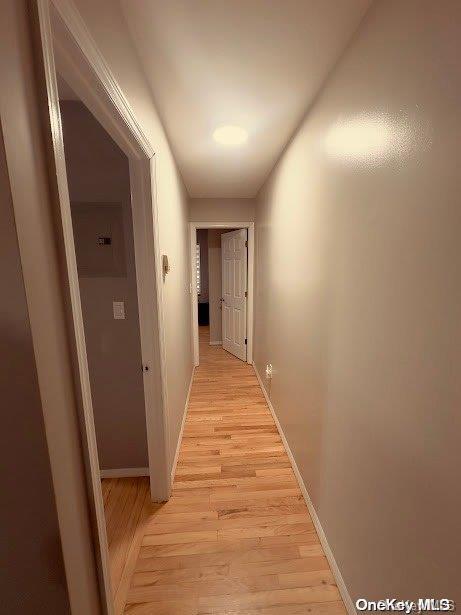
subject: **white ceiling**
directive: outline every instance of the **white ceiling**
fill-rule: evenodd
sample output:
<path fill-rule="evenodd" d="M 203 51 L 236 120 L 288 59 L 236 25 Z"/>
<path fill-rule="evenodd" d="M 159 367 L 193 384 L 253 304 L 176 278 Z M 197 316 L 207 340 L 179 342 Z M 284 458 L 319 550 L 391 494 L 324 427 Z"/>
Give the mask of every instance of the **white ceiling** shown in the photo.
<path fill-rule="evenodd" d="M 123 11 L 186 185 L 191 197 L 253 197 L 258 191 L 327 75 L 344 48 L 370 4 L 370 0 L 135 0 L 120 0 Z M 213 129 L 222 124 L 240 125 L 248 131 L 249 139 L 245 145 L 234 148 L 220 146 L 212 140 Z"/>

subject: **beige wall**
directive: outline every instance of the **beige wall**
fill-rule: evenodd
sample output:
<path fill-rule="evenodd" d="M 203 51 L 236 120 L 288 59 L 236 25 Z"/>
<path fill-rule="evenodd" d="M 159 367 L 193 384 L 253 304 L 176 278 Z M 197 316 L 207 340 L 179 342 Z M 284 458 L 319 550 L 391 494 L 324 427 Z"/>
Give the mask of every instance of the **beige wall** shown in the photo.
<path fill-rule="evenodd" d="M 148 467 L 146 422 L 141 364 L 140 337 L 130 192 L 129 163 L 125 155 L 83 104 L 77 101 L 63 101 L 61 107 L 66 160 L 77 256 L 80 251 L 80 243 L 86 240 L 78 232 L 86 228 L 78 223 L 78 211 L 85 202 L 96 208 L 98 203 L 119 203 L 122 209 L 124 272 L 118 276 L 88 276 L 79 274 L 79 279 L 87 349 L 100 467 L 104 469 L 142 467 Z M 123 301 L 125 305 L 125 320 L 114 320 L 112 301 Z M 99 247 L 100 252 L 107 248 Z"/>
<path fill-rule="evenodd" d="M 459 1 L 388 0 L 376 2 L 260 193 L 256 219 L 257 234 L 256 365 L 262 375 L 267 362 L 273 363 L 274 375 L 268 391 L 352 598 L 445 596 L 461 602 L 459 567 L 461 559 L 460 525 L 461 349 L 460 205 L 461 7 Z"/>
<path fill-rule="evenodd" d="M 191 330 L 190 307 L 189 241 L 187 225 L 188 217 L 188 198 L 181 178 L 155 107 L 152 95 L 130 39 L 127 27 L 118 4 L 108 0 L 74 0 L 91 34 L 113 73 L 155 151 L 156 189 L 159 208 L 160 253 L 168 255 L 171 269 L 165 280 L 164 289 L 165 338 L 167 370 L 167 392 L 169 412 L 170 444 L 170 460 L 172 460 L 176 447 L 192 370 Z"/>
<path fill-rule="evenodd" d="M 214 198 L 198 199 L 190 199 L 189 212 L 189 220 L 192 222 L 245 222 L 254 220 L 255 212 L 255 199 L 233 199 L 229 198 L 225 199 Z"/>

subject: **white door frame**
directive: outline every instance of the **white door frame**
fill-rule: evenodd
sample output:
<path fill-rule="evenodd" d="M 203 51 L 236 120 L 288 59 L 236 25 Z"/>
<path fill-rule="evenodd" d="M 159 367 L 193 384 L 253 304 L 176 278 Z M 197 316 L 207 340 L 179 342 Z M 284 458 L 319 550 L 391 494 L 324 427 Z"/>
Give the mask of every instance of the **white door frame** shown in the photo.
<path fill-rule="evenodd" d="M 198 324 L 198 299 L 196 289 L 196 243 L 197 229 L 237 229 L 244 228 L 248 229 L 248 282 L 247 319 L 247 364 L 253 364 L 253 338 L 254 330 L 253 321 L 254 299 L 254 269 L 255 265 L 254 252 L 254 222 L 190 222 L 190 250 L 191 272 L 191 309 L 192 331 L 192 339 L 194 355 L 194 365 L 199 366 L 199 347 Z"/>
<path fill-rule="evenodd" d="M 151 496 L 156 502 L 168 499 L 170 492 L 165 354 L 163 307 L 163 286 L 158 231 L 158 215 L 155 184 L 155 152 L 137 122 L 132 110 L 72 2 L 68 0 L 36 0 L 40 43 L 43 54 L 43 70 L 47 91 L 51 147 L 54 153 L 54 182 L 57 194 L 58 241 L 61 245 L 64 262 L 69 306 L 71 310 L 71 326 L 74 334 L 73 345 L 77 361 L 81 400 L 83 409 L 83 437 L 90 495 L 90 503 L 96 527 L 97 557 L 103 584 L 102 591 L 106 612 L 111 615 L 113 611 L 107 540 L 88 366 L 68 190 L 56 74 L 56 68 L 129 158 L 136 269 L 139 309 L 142 364 L 145 398 Z M 60 526 L 67 576 L 75 574 L 72 550 L 65 547 L 72 541 L 66 541 L 66 534 L 72 531 L 74 539 L 80 528 Z M 59 433 L 50 424 L 46 432 L 59 439 Z M 59 463 L 59 459 L 51 459 L 52 470 Z M 57 497 L 58 517 L 60 501 Z"/>

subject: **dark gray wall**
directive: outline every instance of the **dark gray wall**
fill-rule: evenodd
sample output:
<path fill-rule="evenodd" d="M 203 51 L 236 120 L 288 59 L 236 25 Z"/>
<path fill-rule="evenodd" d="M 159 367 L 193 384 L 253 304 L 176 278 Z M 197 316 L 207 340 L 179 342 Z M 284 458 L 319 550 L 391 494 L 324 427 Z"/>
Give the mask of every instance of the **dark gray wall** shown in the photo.
<path fill-rule="evenodd" d="M 80 287 L 100 464 L 102 469 L 141 467 L 148 467 L 146 423 L 141 363 L 140 338 L 130 193 L 129 164 L 125 155 L 83 104 L 78 101 L 62 101 L 61 107 L 68 178 L 77 255 L 88 229 L 86 223 L 76 224 L 75 212 L 84 202 L 99 208 L 97 203 L 120 203 L 123 214 L 123 270 L 115 276 L 105 274 L 93 276 L 79 275 Z M 112 301 L 125 301 L 125 320 L 114 320 Z M 97 250 L 90 258 L 97 258 Z"/>
<path fill-rule="evenodd" d="M 58 615 L 69 613 L 67 593 L 51 474 L 27 308 L 2 137 L 0 133 L 0 278 L 3 291 L 0 303 L 0 390 L 2 421 L 0 452 L 0 463 L 2 502 L 0 509 L 1 547 L 0 577 L 1 611 L 9 615 L 35 615 L 43 613 Z"/>

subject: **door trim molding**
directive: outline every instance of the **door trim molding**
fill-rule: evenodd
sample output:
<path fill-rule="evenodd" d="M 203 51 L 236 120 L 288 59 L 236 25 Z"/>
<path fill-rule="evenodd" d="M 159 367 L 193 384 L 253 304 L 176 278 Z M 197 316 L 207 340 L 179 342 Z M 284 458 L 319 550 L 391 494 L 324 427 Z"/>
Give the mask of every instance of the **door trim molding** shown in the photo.
<path fill-rule="evenodd" d="M 130 106 L 71 0 L 36 0 L 37 14 L 34 24 L 38 42 L 37 53 L 42 55 L 42 80 L 48 107 L 48 124 L 45 128 L 51 148 L 49 175 L 56 206 L 55 234 L 62 239 L 59 243 L 64 266 L 62 287 L 69 314 L 68 326 L 74 354 L 81 400 L 83 452 L 89 489 L 89 509 L 95 528 L 94 548 L 101 579 L 100 588 L 106 614 L 113 615 L 113 608 L 106 529 L 92 401 L 73 234 L 56 75 L 58 70 L 127 156 L 129 160 L 139 309 L 142 364 L 150 366 L 148 371 L 143 371 L 151 496 L 154 501 L 165 501 L 170 495 L 168 403 L 167 397 L 163 307 L 163 286 L 158 229 L 158 209 L 155 180 L 155 151 L 139 125 Z M 60 524 L 66 572 L 70 576 L 88 573 L 79 569 L 71 545 L 81 528 Z M 66 507 L 66 485 L 56 485 L 58 516 L 65 516 L 60 510 L 61 502 Z M 52 438 L 60 438 L 59 432 L 51 421 L 46 427 Z M 60 459 L 51 458 L 52 472 L 59 472 Z"/>
<path fill-rule="evenodd" d="M 150 368 L 143 376 L 146 405 L 146 422 L 149 460 L 151 497 L 155 501 L 167 500 L 170 492 L 169 467 L 169 446 L 168 403 L 166 381 L 166 353 L 163 299 L 163 279 L 160 249 L 156 179 L 156 165 L 158 156 L 139 124 L 131 107 L 88 30 L 80 14 L 71 0 L 38 0 L 40 4 L 48 6 L 56 69 L 65 79 L 129 159 L 133 225 L 142 362 Z"/>
<path fill-rule="evenodd" d="M 137 145 L 147 158 L 152 158 L 156 152 L 138 122 L 134 112 L 95 42 L 78 10 L 72 0 L 37 0 L 42 4 L 49 3 L 53 5 L 69 32 L 70 35 L 75 42 L 107 94 L 116 111 L 135 140 Z"/>
<path fill-rule="evenodd" d="M 197 293 L 195 292 L 196 276 L 195 264 L 196 244 L 196 233 L 197 229 L 235 229 L 244 228 L 248 229 L 248 277 L 247 281 L 248 287 L 247 310 L 247 364 L 253 364 L 254 309 L 254 283 L 255 253 L 254 240 L 255 242 L 254 222 L 208 222 L 190 222 L 190 255 L 191 275 L 190 280 L 192 336 L 192 343 L 194 358 L 194 365 L 199 366 L 198 310 L 198 304 Z"/>

